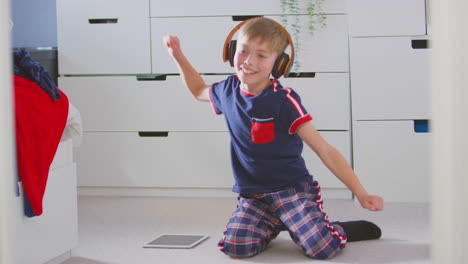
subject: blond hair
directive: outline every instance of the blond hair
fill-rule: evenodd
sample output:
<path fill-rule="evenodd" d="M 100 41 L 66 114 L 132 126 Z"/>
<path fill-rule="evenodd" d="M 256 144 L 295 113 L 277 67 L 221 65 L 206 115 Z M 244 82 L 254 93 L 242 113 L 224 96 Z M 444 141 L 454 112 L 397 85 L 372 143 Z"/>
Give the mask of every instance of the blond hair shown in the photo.
<path fill-rule="evenodd" d="M 273 20 L 268 18 L 262 17 L 257 17 L 247 21 L 239 30 L 239 34 L 247 39 L 258 39 L 261 41 L 267 41 L 272 49 L 274 51 L 280 54 L 285 51 L 289 43 L 287 34 L 286 30 L 282 28 L 282 26 Z"/>

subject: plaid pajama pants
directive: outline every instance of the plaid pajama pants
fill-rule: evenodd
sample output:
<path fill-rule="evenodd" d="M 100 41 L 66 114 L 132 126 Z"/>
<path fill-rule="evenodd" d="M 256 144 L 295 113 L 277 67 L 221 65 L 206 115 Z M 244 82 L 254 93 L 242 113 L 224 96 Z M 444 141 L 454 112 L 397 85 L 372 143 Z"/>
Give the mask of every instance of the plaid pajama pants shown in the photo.
<path fill-rule="evenodd" d="M 228 223 L 223 237 L 218 245 L 219 249 L 226 254 L 234 258 L 250 257 L 261 253 L 274 238 L 283 230 L 287 230 L 294 242 L 302 248 L 306 256 L 318 259 L 326 259 L 334 256 L 346 246 L 346 235 L 341 226 L 330 223 L 327 214 L 323 212 L 322 206 L 323 202 L 320 193 L 320 188 L 317 181 L 306 182 L 277 192 L 264 194 L 240 196 L 238 206 Z"/>

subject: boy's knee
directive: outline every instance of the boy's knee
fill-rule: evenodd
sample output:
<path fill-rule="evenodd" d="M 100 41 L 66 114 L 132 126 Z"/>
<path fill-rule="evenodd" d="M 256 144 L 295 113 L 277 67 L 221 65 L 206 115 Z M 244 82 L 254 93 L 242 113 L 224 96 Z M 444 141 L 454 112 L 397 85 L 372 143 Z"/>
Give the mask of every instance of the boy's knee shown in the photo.
<path fill-rule="evenodd" d="M 323 260 L 325 259 L 329 259 L 334 257 L 344 248 L 346 244 L 346 240 L 342 240 L 341 237 L 334 237 L 330 239 L 327 239 L 320 235 L 319 237 L 312 236 L 307 240 L 303 242 L 298 244 L 303 250 L 305 255 L 310 258 Z"/>
<path fill-rule="evenodd" d="M 306 250 L 305 255 L 308 257 L 314 259 L 324 260 L 332 258 L 336 256 L 339 250 L 337 251 L 330 250 L 326 251 L 322 250 L 323 251 L 313 252 L 314 251 L 307 252 Z"/>
<path fill-rule="evenodd" d="M 244 238 L 236 239 L 236 237 L 231 237 L 228 239 L 224 238 L 223 240 L 219 242 L 218 246 L 220 250 L 225 254 L 231 257 L 236 258 L 245 258 L 252 257 L 260 253 L 264 250 L 264 243 L 260 240 L 253 240 L 249 241 Z"/>

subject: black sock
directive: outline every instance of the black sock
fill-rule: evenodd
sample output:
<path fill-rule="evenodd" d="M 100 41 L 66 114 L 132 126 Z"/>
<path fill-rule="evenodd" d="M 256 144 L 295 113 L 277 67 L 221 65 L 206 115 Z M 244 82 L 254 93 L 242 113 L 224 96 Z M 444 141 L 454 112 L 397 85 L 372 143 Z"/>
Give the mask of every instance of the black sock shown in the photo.
<path fill-rule="evenodd" d="M 350 242 L 368 240 L 376 239 L 380 238 L 382 233 L 379 227 L 373 223 L 368 221 L 361 220 L 359 221 L 337 222 L 333 222 L 339 225 L 343 228 L 347 235 L 347 241 Z"/>

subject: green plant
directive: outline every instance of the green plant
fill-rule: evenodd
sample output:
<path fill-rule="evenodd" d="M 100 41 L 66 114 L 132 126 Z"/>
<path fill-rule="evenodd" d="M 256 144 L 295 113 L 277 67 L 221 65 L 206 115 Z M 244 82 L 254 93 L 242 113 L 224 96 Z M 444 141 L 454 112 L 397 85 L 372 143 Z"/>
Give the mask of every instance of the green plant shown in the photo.
<path fill-rule="evenodd" d="M 282 24 L 290 31 L 292 40 L 295 47 L 295 58 L 292 70 L 292 72 L 300 72 L 300 57 L 299 55 L 301 42 L 300 41 L 300 37 L 302 29 L 300 21 L 303 16 L 307 16 L 307 28 L 310 34 L 312 35 L 319 29 L 326 27 L 327 18 L 324 14 L 323 7 L 324 0 L 280 0 L 280 6 L 282 11 L 281 20 Z M 292 17 L 293 21 L 289 21 Z"/>

